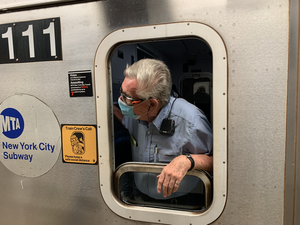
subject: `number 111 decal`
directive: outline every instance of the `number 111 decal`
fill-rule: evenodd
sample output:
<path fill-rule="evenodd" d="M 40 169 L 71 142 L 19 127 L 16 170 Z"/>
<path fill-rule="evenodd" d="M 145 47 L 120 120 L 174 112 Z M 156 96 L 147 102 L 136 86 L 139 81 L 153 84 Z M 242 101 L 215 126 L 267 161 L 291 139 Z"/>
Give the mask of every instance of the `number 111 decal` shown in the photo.
<path fill-rule="evenodd" d="M 42 61 L 58 60 L 62 60 L 61 39 L 60 22 L 60 18 L 54 18 L 50 19 L 47 19 L 23 22 L 14 23 L 8 24 L 4 24 L 0 25 L 0 64 L 7 63 L 29 62 Z"/>

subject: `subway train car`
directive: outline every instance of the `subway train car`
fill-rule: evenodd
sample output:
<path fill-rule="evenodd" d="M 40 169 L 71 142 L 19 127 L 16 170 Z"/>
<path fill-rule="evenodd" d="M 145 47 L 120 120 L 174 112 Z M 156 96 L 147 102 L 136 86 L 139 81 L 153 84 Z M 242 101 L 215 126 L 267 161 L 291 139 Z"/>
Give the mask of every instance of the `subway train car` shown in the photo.
<path fill-rule="evenodd" d="M 111 224 L 116 225 L 158 224 L 191 225 L 205 224 L 222 225 L 266 225 L 300 225 L 299 170 L 299 77 L 299 0 L 289 0 L 129 0 L 78 1 L 73 0 L 0 0 L 0 130 L 0 225 L 78 225 L 82 224 L 97 225 Z M 159 59 L 166 63 L 172 75 L 172 96 L 183 98 L 203 111 L 211 124 L 213 132 L 213 172 L 198 170 L 189 171 L 186 176 L 188 190 L 183 201 L 171 196 L 169 200 L 140 196 L 137 175 L 144 173 L 155 185 L 156 177 L 166 164 L 153 161 L 143 163 L 132 161 L 132 149 L 137 146 L 133 137 L 113 116 L 113 107 L 118 106 L 119 91 L 124 78 L 125 67 L 145 58 Z M 158 149 L 145 149 L 150 152 Z M 202 97 L 197 97 L 201 91 Z"/>

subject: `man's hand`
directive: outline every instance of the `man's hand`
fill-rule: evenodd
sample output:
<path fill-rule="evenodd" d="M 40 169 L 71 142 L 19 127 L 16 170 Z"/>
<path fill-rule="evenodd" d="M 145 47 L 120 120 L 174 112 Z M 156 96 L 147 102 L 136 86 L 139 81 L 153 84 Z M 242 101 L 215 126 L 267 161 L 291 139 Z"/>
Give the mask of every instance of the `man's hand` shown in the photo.
<path fill-rule="evenodd" d="M 113 106 L 113 111 L 114 115 L 119 122 L 122 123 L 122 120 L 124 116 L 119 108 L 114 105 Z"/>
<path fill-rule="evenodd" d="M 160 194 L 163 186 L 163 196 L 166 197 L 171 195 L 172 193 L 177 191 L 179 187 L 181 181 L 186 174 L 189 169 L 190 169 L 191 165 L 191 163 L 189 159 L 184 155 L 180 155 L 172 160 L 167 166 L 166 165 L 160 175 L 157 176 L 158 180 L 157 191 Z"/>

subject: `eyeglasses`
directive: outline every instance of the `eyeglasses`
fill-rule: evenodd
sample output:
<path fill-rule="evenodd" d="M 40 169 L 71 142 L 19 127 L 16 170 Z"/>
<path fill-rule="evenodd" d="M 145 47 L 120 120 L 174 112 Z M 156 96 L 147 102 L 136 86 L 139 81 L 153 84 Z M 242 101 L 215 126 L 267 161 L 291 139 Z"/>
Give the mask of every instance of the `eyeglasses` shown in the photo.
<path fill-rule="evenodd" d="M 140 103 L 146 100 L 147 99 L 134 99 L 131 97 L 127 95 L 122 91 L 122 86 L 120 89 L 120 94 L 124 103 L 129 106 L 132 106 Z"/>

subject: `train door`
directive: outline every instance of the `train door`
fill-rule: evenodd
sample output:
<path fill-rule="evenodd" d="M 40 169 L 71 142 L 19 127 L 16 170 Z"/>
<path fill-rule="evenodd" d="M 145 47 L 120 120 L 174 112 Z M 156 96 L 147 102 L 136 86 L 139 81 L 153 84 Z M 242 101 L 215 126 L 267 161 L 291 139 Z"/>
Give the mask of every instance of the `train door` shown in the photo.
<path fill-rule="evenodd" d="M 178 23 L 172 24 L 123 29 L 114 32 L 102 41 L 96 54 L 95 67 L 96 99 L 97 111 L 103 110 L 105 106 L 107 114 L 97 118 L 99 153 L 100 188 L 105 202 L 114 212 L 123 217 L 136 220 L 176 224 L 180 224 L 184 221 L 188 221 L 192 224 L 197 222 L 210 223 L 216 219 L 222 211 L 226 200 L 227 192 L 226 188 L 227 178 L 227 154 L 226 141 L 227 123 L 226 119 L 227 109 L 227 60 L 225 48 L 218 34 L 206 26 L 194 23 Z M 127 64 L 131 64 L 142 58 L 156 58 L 165 62 L 171 70 L 173 85 L 172 91 L 176 95 L 185 98 L 195 104 L 188 96 L 186 89 L 198 90 L 202 86 L 207 87 L 212 97 L 212 91 L 214 97 L 209 104 L 209 108 L 218 109 L 218 114 L 210 110 L 208 116 L 214 119 L 213 133 L 214 137 L 214 157 L 213 180 L 210 180 L 205 171 L 191 171 L 187 175 L 199 180 L 191 190 L 191 196 L 197 196 L 199 200 L 196 205 L 186 204 L 171 201 L 166 204 L 152 199 L 139 198 L 135 196 L 123 195 L 129 185 L 131 194 L 137 191 L 132 180 L 133 174 L 140 173 L 159 174 L 164 165 L 153 163 L 131 162 L 130 135 L 114 119 L 112 108 L 116 106 L 120 88 L 124 77 L 123 72 Z M 190 60 L 195 60 L 195 54 L 191 54 L 187 49 L 185 57 L 181 48 L 190 49 L 195 49 L 198 45 L 202 50 L 204 45 L 208 52 L 199 52 L 207 55 L 197 63 L 191 65 Z M 196 70 L 203 70 L 210 74 L 215 74 L 217 76 L 210 75 L 210 79 L 201 77 L 192 82 L 188 81 L 189 77 L 183 76 L 187 73 L 194 73 Z M 188 84 L 188 88 L 184 88 L 184 84 Z"/>

